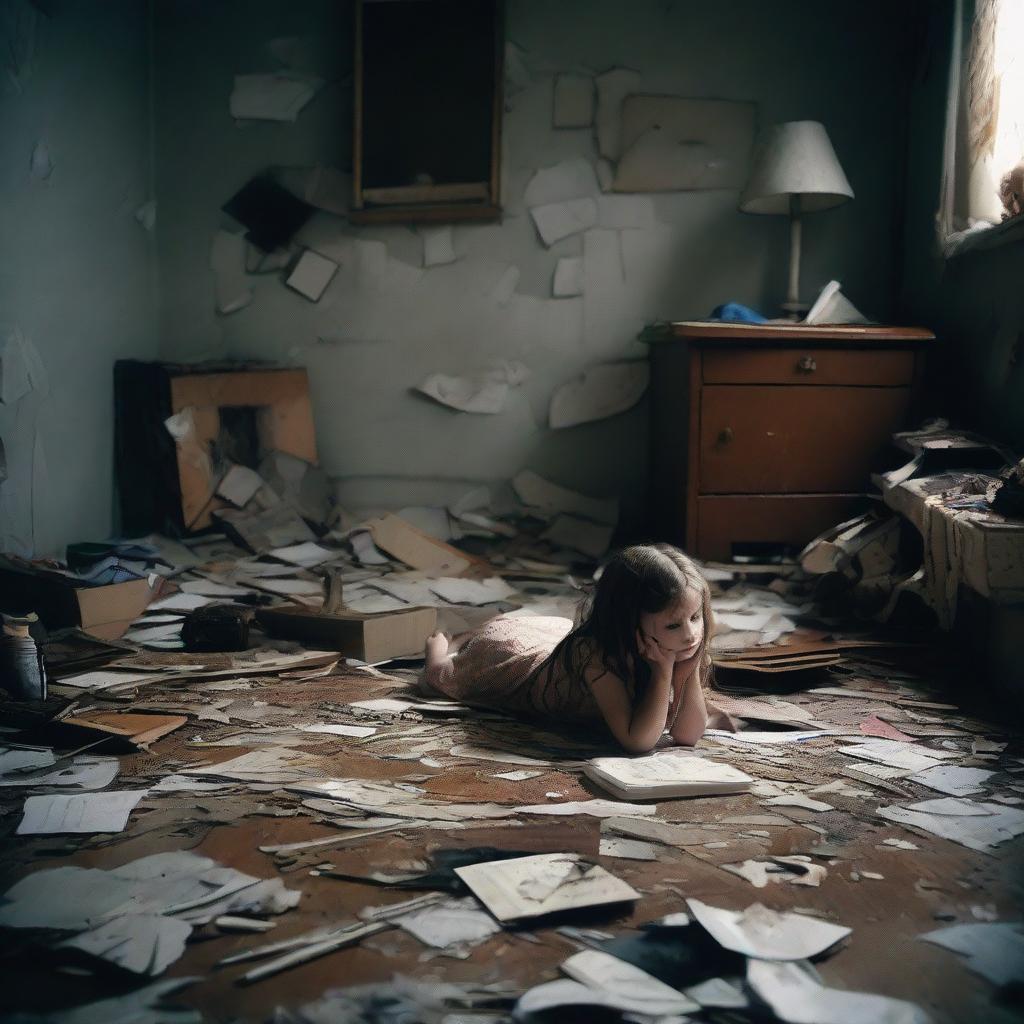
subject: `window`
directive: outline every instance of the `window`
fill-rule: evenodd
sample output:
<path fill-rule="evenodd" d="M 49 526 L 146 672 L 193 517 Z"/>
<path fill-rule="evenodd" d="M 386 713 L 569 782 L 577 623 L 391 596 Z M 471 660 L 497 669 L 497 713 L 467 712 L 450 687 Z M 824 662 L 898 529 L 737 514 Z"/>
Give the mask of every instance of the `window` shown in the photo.
<path fill-rule="evenodd" d="M 1000 192 L 1001 181 L 1024 157 L 1024 5 L 1024 0 L 977 0 L 966 69 L 967 131 L 967 158 L 966 209 L 970 220 L 1000 223 L 1004 213 Z"/>

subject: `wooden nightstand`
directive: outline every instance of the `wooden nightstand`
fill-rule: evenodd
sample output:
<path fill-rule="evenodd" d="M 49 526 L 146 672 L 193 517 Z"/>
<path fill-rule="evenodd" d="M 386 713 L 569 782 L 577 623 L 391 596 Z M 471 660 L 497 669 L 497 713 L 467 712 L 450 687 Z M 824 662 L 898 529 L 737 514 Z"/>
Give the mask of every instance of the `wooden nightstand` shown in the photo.
<path fill-rule="evenodd" d="M 729 560 L 737 545 L 771 543 L 798 548 L 831 525 L 844 520 L 864 496 L 877 455 L 888 445 L 892 433 L 905 426 L 922 373 L 924 348 L 935 336 L 923 328 L 724 324 L 709 322 L 680 322 L 649 329 L 642 337 L 651 343 L 653 524 L 660 537 L 682 544 L 688 552 L 704 559 Z"/>

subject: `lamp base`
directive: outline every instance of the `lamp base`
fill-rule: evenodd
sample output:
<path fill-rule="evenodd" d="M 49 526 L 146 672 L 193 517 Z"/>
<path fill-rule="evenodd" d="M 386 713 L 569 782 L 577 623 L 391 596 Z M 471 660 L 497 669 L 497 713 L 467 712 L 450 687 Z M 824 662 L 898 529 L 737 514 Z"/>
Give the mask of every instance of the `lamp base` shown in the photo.
<path fill-rule="evenodd" d="M 809 304 L 796 301 L 787 301 L 781 304 L 781 308 L 786 318 L 795 322 L 802 321 L 810 308 Z"/>

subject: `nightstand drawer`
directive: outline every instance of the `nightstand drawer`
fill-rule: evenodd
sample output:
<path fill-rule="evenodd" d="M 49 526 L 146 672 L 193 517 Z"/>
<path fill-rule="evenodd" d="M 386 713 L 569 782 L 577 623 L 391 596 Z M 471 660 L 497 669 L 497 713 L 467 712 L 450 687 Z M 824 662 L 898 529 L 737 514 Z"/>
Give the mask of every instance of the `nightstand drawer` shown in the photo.
<path fill-rule="evenodd" d="M 914 369 L 914 353 L 910 351 L 865 350 L 855 351 L 824 348 L 820 347 L 732 351 L 707 351 L 703 353 L 702 377 L 705 384 L 781 384 L 867 386 L 908 386 L 912 381 Z"/>
<path fill-rule="evenodd" d="M 705 386 L 701 392 L 698 486 L 698 494 L 754 494 L 859 492 L 866 488 L 877 454 L 888 445 L 891 434 L 901 426 L 910 400 L 909 388 L 863 387 L 840 387 L 736 386 Z"/>

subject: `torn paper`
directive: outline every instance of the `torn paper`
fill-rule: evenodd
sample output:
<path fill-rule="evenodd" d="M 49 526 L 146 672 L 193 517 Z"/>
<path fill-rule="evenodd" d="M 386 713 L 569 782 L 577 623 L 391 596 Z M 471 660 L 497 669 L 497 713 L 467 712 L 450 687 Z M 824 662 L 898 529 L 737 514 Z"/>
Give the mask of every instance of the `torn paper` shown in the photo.
<path fill-rule="evenodd" d="M 423 246 L 423 266 L 428 268 L 452 263 L 456 260 L 453 233 L 451 225 L 433 226 L 420 225 L 418 230 Z"/>
<path fill-rule="evenodd" d="M 210 252 L 210 267 L 215 277 L 216 311 L 224 316 L 242 309 L 252 301 L 253 296 L 245 277 L 246 253 L 246 240 L 242 234 L 236 234 L 220 229 L 213 237 Z"/>
<path fill-rule="evenodd" d="M 584 291 L 584 274 L 583 259 L 575 258 L 560 258 L 557 263 L 553 279 L 552 290 L 553 297 L 558 298 L 573 297 L 582 295 Z"/>
<path fill-rule="evenodd" d="M 614 68 L 596 77 L 595 82 L 597 93 L 596 128 L 598 147 L 600 154 L 612 161 L 617 161 L 621 154 L 622 109 L 624 100 L 631 94 L 638 92 L 641 84 L 641 77 L 639 73 L 630 69 Z"/>
<path fill-rule="evenodd" d="M 540 237 L 544 244 L 549 247 L 562 239 L 585 231 L 597 224 L 597 207 L 593 198 L 581 198 L 565 202 L 553 203 L 532 207 L 530 213 Z"/>
<path fill-rule="evenodd" d="M 241 120 L 247 119 L 295 122 L 300 112 L 324 84 L 323 80 L 315 76 L 283 71 L 279 73 L 236 75 L 229 105 L 231 117 Z"/>
<path fill-rule="evenodd" d="M 146 794 L 146 790 L 102 792 L 77 795 L 49 794 L 29 797 L 25 802 L 22 820 L 17 829 L 18 835 L 121 832 L 125 829 L 131 811 Z"/>
<path fill-rule="evenodd" d="M 520 500 L 530 509 L 541 514 L 543 518 L 551 518 L 560 513 L 580 516 L 598 523 L 614 525 L 618 522 L 619 504 L 617 500 L 592 498 L 550 482 L 529 470 L 522 470 L 512 481 L 513 487 Z"/>
<path fill-rule="evenodd" d="M 646 361 L 603 364 L 586 370 L 582 376 L 564 385 L 555 392 L 549 409 L 549 424 L 552 429 L 563 428 L 616 415 L 635 406 L 647 389 L 650 375 L 649 365 Z"/>
<path fill-rule="evenodd" d="M 565 160 L 553 166 L 537 170 L 527 185 L 524 196 L 525 205 L 529 207 L 539 207 L 551 204 L 556 204 L 595 195 L 599 188 L 594 169 L 590 161 L 582 157 Z"/>
<path fill-rule="evenodd" d="M 319 301 L 338 269 L 338 264 L 311 250 L 306 250 L 299 259 L 294 268 L 286 279 L 286 285 L 313 302 Z"/>
<path fill-rule="evenodd" d="M 775 961 L 784 961 L 808 959 L 826 951 L 851 933 L 852 929 L 792 913 L 780 913 L 755 903 L 741 913 L 713 907 L 691 897 L 686 903 L 694 918 L 725 948 L 749 957 Z"/>

